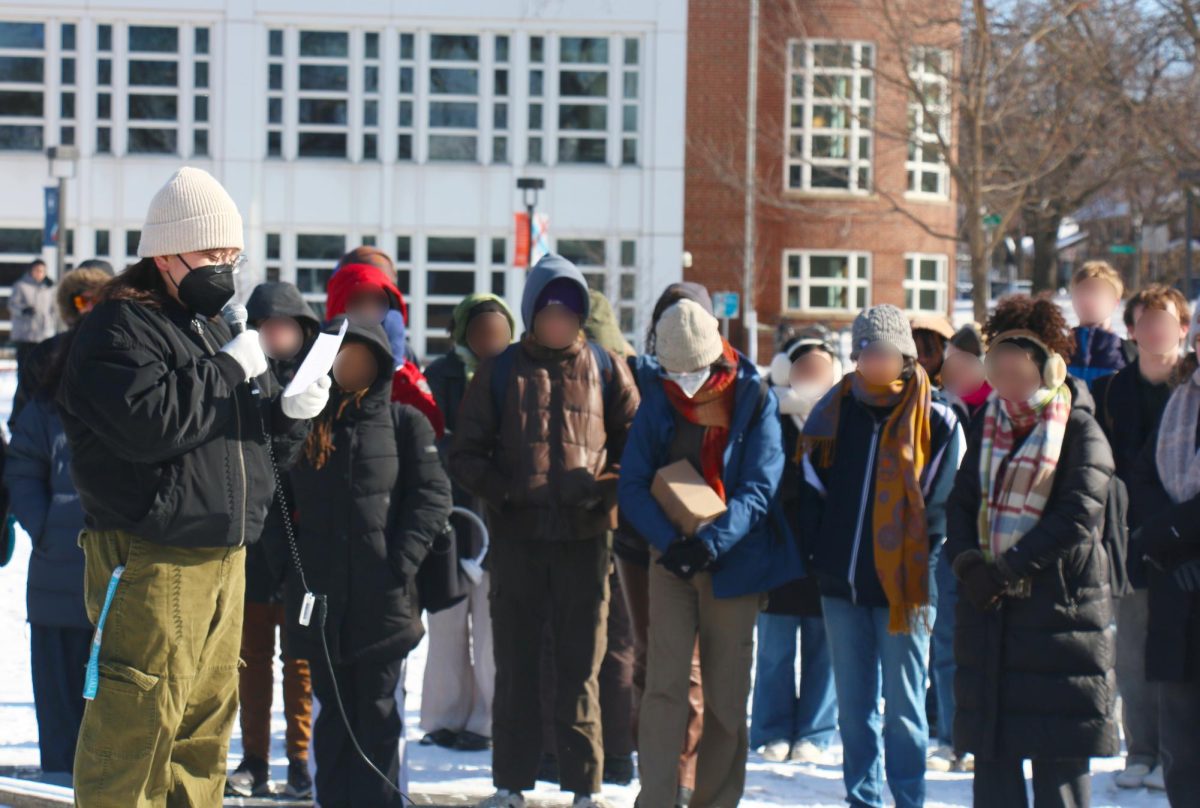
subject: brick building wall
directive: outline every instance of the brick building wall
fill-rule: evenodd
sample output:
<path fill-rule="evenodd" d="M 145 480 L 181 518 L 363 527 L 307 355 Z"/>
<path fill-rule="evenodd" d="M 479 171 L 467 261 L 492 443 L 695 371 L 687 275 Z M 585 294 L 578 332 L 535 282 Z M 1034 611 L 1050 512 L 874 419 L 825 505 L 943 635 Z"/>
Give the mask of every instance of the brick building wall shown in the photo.
<path fill-rule="evenodd" d="M 789 251 L 805 251 L 821 262 L 850 252 L 867 257 L 866 301 L 872 304 L 888 302 L 905 307 L 906 256 L 941 257 L 942 289 L 936 308 L 947 313 L 953 302 L 955 209 L 952 184 L 945 178 L 940 193 L 909 193 L 907 173 L 909 97 L 907 60 L 914 42 L 936 47 L 952 59 L 958 31 L 942 27 L 923 27 L 919 38 L 909 38 L 908 23 L 883 24 L 867 5 L 890 0 L 763 0 L 760 8 L 755 266 L 759 331 L 759 362 L 769 361 L 774 331 L 781 320 L 799 323 L 823 322 L 836 329 L 846 325 L 858 310 L 856 289 L 847 288 L 839 306 L 813 308 L 807 292 L 787 308 L 785 255 Z M 689 6 L 684 246 L 694 258 L 686 278 L 705 284 L 712 291 L 742 291 L 745 147 L 749 0 L 692 0 Z M 791 51 L 793 45 L 807 42 L 830 44 L 862 42 L 871 49 L 854 49 L 856 57 L 870 58 L 870 68 L 839 87 L 866 79 L 850 106 L 868 98 L 867 107 L 856 107 L 857 135 L 866 137 L 852 156 L 868 155 L 864 164 L 871 175 L 860 191 L 789 187 L 791 172 L 807 165 L 815 178 L 822 169 L 808 156 L 788 164 L 791 135 L 808 131 L 813 155 L 817 154 L 817 121 L 829 110 L 811 98 L 818 90 L 790 98 L 789 51 L 803 59 L 803 49 Z M 793 102 L 811 110 L 789 133 Z M 745 345 L 740 322 L 734 322 L 731 336 L 739 348 Z M 810 81 L 829 80 L 810 68 Z M 851 274 L 856 271 L 856 259 L 847 256 Z"/>

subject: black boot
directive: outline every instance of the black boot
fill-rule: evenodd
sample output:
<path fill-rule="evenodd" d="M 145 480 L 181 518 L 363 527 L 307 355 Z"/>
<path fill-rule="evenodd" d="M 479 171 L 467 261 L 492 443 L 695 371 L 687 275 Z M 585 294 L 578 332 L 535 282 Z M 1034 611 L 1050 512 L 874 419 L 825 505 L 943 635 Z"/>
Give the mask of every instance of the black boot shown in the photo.
<path fill-rule="evenodd" d="M 271 793 L 270 773 L 268 761 L 247 756 L 242 761 L 233 774 L 227 778 L 226 792 L 227 796 L 265 796 Z"/>
<path fill-rule="evenodd" d="M 289 796 L 303 799 L 311 797 L 313 789 L 312 781 L 309 774 L 307 761 L 299 759 L 289 759 L 287 784 L 285 793 Z"/>

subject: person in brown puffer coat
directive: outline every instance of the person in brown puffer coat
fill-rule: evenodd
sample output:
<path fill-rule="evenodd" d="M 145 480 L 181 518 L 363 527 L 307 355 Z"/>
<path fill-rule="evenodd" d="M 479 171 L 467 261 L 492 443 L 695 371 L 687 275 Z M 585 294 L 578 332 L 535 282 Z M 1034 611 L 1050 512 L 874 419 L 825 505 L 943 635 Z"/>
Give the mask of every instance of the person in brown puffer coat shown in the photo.
<path fill-rule="evenodd" d="M 542 748 L 540 708 L 540 650 L 545 622 L 552 621 L 557 686 L 555 712 L 560 784 L 576 796 L 575 806 L 590 806 L 600 787 L 603 762 L 597 676 L 605 649 L 611 558 L 609 535 L 615 521 L 617 465 L 640 398 L 623 360 L 586 339 L 580 330 L 589 312 L 588 289 L 579 269 L 559 255 L 542 258 L 526 280 L 521 313 L 528 330 L 520 342 L 480 365 L 463 398 L 450 455 L 450 470 L 457 483 L 486 502 L 492 539 L 490 553 L 492 616 L 497 674 L 493 722 L 493 778 L 498 793 L 482 804 L 496 808 L 520 808 L 524 803 L 521 792 L 534 787 Z"/>

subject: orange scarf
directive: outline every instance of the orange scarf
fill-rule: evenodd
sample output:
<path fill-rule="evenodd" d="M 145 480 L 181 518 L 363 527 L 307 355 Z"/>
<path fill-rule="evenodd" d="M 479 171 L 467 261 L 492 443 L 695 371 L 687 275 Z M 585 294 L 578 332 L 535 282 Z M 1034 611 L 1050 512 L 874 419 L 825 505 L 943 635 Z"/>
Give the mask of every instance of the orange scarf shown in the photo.
<path fill-rule="evenodd" d="M 726 495 L 722 477 L 725 451 L 728 441 L 735 401 L 735 382 L 737 377 L 738 353 L 729 343 L 725 342 L 723 356 L 730 366 L 728 369 L 715 370 L 695 396 L 689 399 L 672 380 L 663 379 L 664 390 L 672 406 L 689 422 L 706 427 L 701 448 L 702 476 L 714 491 L 725 501 Z"/>
<path fill-rule="evenodd" d="M 833 394 L 827 397 L 810 416 L 801 440 L 801 450 L 810 452 L 810 460 L 818 467 L 832 466 L 837 432 L 837 418 L 843 397 L 849 393 L 868 406 L 894 406 L 881 431 L 876 468 L 872 526 L 876 572 L 889 603 L 889 633 L 908 633 L 912 631 L 918 610 L 929 603 L 929 541 L 921 476 L 931 457 L 931 384 L 924 370 L 916 364 L 914 375 L 906 382 L 899 381 L 879 387 L 866 384 L 857 373 L 847 374 Z"/>

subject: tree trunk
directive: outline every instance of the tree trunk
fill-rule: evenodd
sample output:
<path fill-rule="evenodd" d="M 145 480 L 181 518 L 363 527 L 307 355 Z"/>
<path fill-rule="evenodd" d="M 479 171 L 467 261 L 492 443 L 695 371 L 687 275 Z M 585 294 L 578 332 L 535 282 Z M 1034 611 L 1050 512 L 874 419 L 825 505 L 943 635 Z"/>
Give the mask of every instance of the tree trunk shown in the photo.
<path fill-rule="evenodd" d="M 1057 235 L 1063 217 L 1058 213 L 1046 213 L 1027 219 L 1027 226 L 1032 233 L 1034 251 L 1033 256 L 1032 290 L 1034 294 L 1047 291 L 1053 292 L 1057 290 Z"/>
<path fill-rule="evenodd" d="M 989 306 L 990 290 L 989 270 L 990 264 L 987 240 L 982 221 L 974 216 L 975 220 L 969 223 L 970 273 L 972 285 L 973 317 L 975 321 L 981 324 L 986 320 Z"/>

